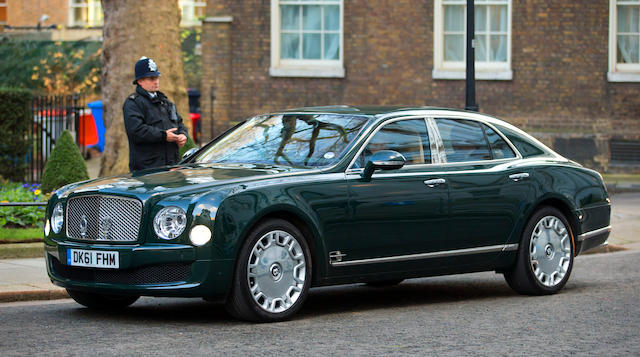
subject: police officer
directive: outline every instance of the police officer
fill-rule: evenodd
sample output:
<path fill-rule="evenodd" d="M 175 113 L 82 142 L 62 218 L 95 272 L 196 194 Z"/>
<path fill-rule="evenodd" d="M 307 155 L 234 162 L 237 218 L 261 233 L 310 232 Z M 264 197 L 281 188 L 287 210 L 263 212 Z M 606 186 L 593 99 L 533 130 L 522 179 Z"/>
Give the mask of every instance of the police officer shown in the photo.
<path fill-rule="evenodd" d="M 135 65 L 135 77 L 136 91 L 125 100 L 123 107 L 125 126 L 129 143 L 129 165 L 130 171 L 134 171 L 178 163 L 179 159 L 178 149 L 186 143 L 188 131 L 176 109 L 175 104 L 169 101 L 165 94 L 159 91 L 159 78 L 161 74 L 158 70 L 156 63 L 152 59 L 142 56 Z"/>

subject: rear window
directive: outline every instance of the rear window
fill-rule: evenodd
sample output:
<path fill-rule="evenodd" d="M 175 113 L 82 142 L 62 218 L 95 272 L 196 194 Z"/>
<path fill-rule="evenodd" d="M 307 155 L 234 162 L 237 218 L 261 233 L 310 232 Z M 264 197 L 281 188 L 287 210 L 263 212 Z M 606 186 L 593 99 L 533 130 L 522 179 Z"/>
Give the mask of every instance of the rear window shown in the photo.
<path fill-rule="evenodd" d="M 545 151 L 536 145 L 520 135 L 514 131 L 503 126 L 496 125 L 504 135 L 508 138 L 521 154 L 525 158 L 545 154 Z"/>

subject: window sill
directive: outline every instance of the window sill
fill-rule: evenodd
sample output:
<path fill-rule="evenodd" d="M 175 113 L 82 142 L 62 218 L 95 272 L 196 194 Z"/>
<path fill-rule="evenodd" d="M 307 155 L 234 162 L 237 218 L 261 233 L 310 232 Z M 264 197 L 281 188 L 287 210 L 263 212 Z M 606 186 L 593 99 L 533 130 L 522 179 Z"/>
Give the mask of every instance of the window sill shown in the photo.
<path fill-rule="evenodd" d="M 343 67 L 307 67 L 303 68 L 297 67 L 298 68 L 288 67 L 270 67 L 269 72 L 270 76 L 275 77 L 299 77 L 322 78 L 345 78 L 345 72 Z"/>
<path fill-rule="evenodd" d="M 608 71 L 607 76 L 609 82 L 640 82 L 640 73 L 633 73 L 613 72 L 609 72 Z"/>
<path fill-rule="evenodd" d="M 498 71 L 494 72 L 484 71 L 477 71 L 476 69 L 475 78 L 477 80 L 495 80 L 508 81 L 512 80 L 513 73 L 511 70 L 505 71 Z M 438 70 L 434 69 L 432 72 L 433 79 L 452 80 L 464 80 L 466 76 L 466 71 L 452 71 Z"/>

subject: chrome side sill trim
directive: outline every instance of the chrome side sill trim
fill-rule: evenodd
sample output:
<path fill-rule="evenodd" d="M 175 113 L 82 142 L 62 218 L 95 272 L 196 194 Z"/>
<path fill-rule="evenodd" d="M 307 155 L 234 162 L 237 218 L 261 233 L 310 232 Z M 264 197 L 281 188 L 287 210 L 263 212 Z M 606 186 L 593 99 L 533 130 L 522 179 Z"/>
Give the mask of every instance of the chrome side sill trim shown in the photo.
<path fill-rule="evenodd" d="M 612 229 L 610 225 L 606 227 L 602 228 L 588 232 L 579 235 L 578 237 L 578 241 L 583 241 L 592 237 L 595 236 L 605 233 L 611 232 Z"/>
<path fill-rule="evenodd" d="M 339 261 L 331 262 L 331 266 L 346 266 L 368 264 L 394 262 L 413 260 L 427 259 L 440 258 L 452 256 L 458 256 L 474 254 L 479 254 L 496 252 L 513 251 L 518 249 L 519 244 L 508 244 L 504 245 L 498 245 L 465 249 L 446 251 L 435 252 L 396 256 L 346 261 Z"/>

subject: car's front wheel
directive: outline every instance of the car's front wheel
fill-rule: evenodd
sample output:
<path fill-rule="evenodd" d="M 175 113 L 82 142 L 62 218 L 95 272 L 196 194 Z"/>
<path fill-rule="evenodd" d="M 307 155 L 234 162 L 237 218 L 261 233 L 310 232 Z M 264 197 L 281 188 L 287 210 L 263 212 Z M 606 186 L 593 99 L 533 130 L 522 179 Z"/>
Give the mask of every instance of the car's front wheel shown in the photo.
<path fill-rule="evenodd" d="M 311 280 L 311 260 L 308 245 L 301 231 L 289 222 L 281 219 L 270 219 L 260 224 L 251 232 L 241 248 L 236 265 L 231 293 L 226 303 L 226 307 L 230 314 L 238 318 L 250 321 L 263 322 L 271 322 L 284 320 L 289 318 L 300 309 L 307 295 Z"/>
<path fill-rule="evenodd" d="M 93 293 L 69 289 L 66 289 L 69 295 L 78 303 L 89 308 L 99 310 L 116 310 L 125 308 L 139 299 L 139 296 L 130 296 L 112 295 Z"/>
<path fill-rule="evenodd" d="M 551 207 L 543 207 L 534 213 L 528 222 L 524 230 L 518 252 L 517 261 L 511 269 L 504 273 L 505 278 L 510 287 L 520 294 L 536 295 L 553 294 L 560 290 L 568 281 L 572 268 L 574 257 L 574 249 L 571 228 L 566 218 L 558 209 Z"/>

